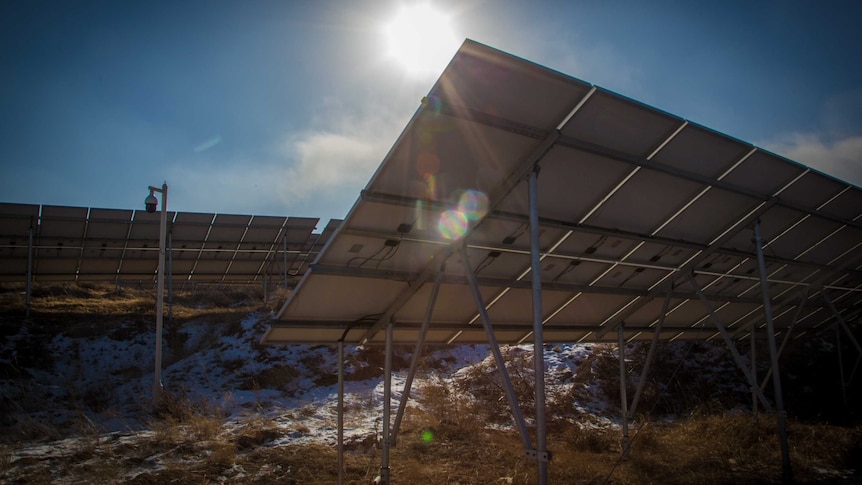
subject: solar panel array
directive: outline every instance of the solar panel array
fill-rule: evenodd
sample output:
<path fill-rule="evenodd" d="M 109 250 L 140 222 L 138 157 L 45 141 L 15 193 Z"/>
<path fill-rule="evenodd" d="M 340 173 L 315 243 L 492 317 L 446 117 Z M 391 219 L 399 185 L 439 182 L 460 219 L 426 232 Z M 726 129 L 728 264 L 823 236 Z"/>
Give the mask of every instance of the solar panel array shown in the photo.
<path fill-rule="evenodd" d="M 661 317 L 665 296 L 670 298 L 660 338 L 707 339 L 718 335 L 709 319 L 710 311 L 737 339 L 766 324 L 752 227 L 760 220 L 769 292 L 779 333 L 817 331 L 835 319 L 829 302 L 845 320 L 857 318 L 862 308 L 862 189 L 759 148 L 588 83 L 468 40 L 454 57 L 365 188 L 353 210 L 280 311 L 263 341 L 269 343 L 384 342 L 384 324 L 393 319 L 395 342 L 415 342 L 425 314 L 436 274 L 442 271 L 440 291 L 427 338 L 428 343 L 487 343 L 468 275 L 474 276 L 499 343 L 521 343 L 532 336 L 532 282 L 527 178 L 537 168 L 544 341 L 615 341 L 618 325 L 624 325 L 627 340 L 650 338 Z"/>
<path fill-rule="evenodd" d="M 100 281 L 122 283 L 154 281 L 158 263 L 160 213 L 128 210 L 0 203 L 0 282 L 26 282 L 31 229 L 33 239 L 32 274 L 34 282 Z M 204 282 L 245 283 L 262 282 L 266 275 L 293 281 L 302 274 L 341 221 L 333 220 L 319 233 L 314 232 L 319 220 L 315 218 L 285 217 L 178 212 L 167 212 L 169 240 L 166 245 L 170 252 L 170 271 L 175 282 Z"/>

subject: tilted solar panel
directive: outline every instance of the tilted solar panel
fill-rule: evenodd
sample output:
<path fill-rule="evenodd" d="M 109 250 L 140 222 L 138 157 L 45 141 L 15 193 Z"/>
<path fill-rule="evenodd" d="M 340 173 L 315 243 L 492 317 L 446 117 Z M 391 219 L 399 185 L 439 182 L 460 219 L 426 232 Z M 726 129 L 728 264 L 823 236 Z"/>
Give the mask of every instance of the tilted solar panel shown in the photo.
<path fill-rule="evenodd" d="M 528 177 L 537 169 L 542 322 L 546 341 L 617 341 L 616 328 L 624 324 L 626 339 L 650 339 L 662 315 L 663 299 L 670 298 L 661 338 L 706 339 L 719 335 L 710 319 L 720 321 L 732 337 L 740 338 L 765 324 L 754 228 L 756 223 L 762 236 L 767 285 L 779 333 L 814 331 L 832 320 L 828 299 L 845 318 L 858 315 L 862 306 L 862 192 L 859 188 L 743 142 L 612 92 L 471 41 L 466 41 L 422 103 L 362 193 L 356 205 L 278 314 L 263 341 L 269 343 L 334 343 L 344 335 L 346 343 L 383 342 L 385 324 L 392 319 L 395 342 L 413 342 L 424 318 L 435 278 L 440 273 L 439 295 L 432 316 L 428 343 L 487 343 L 470 280 L 474 280 L 499 343 L 517 343 L 529 338 L 533 329 Z"/>

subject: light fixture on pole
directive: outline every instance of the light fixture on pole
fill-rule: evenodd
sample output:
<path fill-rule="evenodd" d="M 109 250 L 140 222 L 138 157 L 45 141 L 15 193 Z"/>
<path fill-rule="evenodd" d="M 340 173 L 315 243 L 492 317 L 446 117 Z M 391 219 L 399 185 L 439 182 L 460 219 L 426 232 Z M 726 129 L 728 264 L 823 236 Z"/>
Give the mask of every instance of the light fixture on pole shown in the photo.
<path fill-rule="evenodd" d="M 163 389 L 161 378 L 162 344 L 163 318 L 164 292 L 165 260 L 166 216 L 168 186 L 164 182 L 161 188 L 149 186 L 149 194 L 144 201 L 147 213 L 155 213 L 159 202 L 153 193 L 157 192 L 161 193 L 162 202 L 161 207 L 159 247 L 159 255 L 157 277 L 156 314 L 155 371 L 152 395 L 154 405 L 158 405 L 161 400 Z"/>

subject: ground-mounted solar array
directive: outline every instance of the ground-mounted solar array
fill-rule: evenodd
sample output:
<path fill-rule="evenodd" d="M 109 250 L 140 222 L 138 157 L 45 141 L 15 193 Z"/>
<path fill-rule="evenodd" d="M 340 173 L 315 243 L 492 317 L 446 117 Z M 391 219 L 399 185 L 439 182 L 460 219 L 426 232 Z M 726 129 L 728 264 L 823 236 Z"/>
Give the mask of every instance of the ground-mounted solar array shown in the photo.
<path fill-rule="evenodd" d="M 577 79 L 467 40 L 446 68 L 371 179 L 347 217 L 276 316 L 262 341 L 270 344 L 337 343 L 340 356 L 345 344 L 385 344 L 386 359 L 380 483 L 389 483 L 389 447 L 394 446 L 423 344 L 489 343 L 528 459 L 537 461 L 537 483 L 547 484 L 548 459 L 543 379 L 535 379 L 535 439 L 530 434 L 498 346 L 533 342 L 535 376 L 544 375 L 544 342 L 615 342 L 619 345 L 624 444 L 628 441 L 625 348 L 626 341 L 651 340 L 645 373 L 658 340 L 723 338 L 752 391 L 753 399 L 772 409 L 755 372 L 748 370 L 735 345 L 739 339 L 761 335 L 769 344 L 785 480 L 791 476 L 776 340 L 802 337 L 839 325 L 862 353 L 846 322 L 858 318 L 862 305 L 862 189 L 726 135 Z M 392 345 L 415 342 L 416 348 L 394 422 L 390 413 Z M 339 471 L 343 454 L 343 416 L 339 417 Z"/>
<path fill-rule="evenodd" d="M 120 284 L 151 284 L 155 281 L 158 262 L 160 214 L 129 210 L 1 203 L 0 209 L 0 282 L 23 282 L 27 280 L 29 263 L 32 282 L 106 282 Z M 176 284 L 210 283 L 237 284 L 261 283 L 267 277 L 284 284 L 296 283 L 341 221 L 334 220 L 316 232 L 319 220 L 315 218 L 176 212 L 168 212 L 167 231 L 168 273 Z"/>

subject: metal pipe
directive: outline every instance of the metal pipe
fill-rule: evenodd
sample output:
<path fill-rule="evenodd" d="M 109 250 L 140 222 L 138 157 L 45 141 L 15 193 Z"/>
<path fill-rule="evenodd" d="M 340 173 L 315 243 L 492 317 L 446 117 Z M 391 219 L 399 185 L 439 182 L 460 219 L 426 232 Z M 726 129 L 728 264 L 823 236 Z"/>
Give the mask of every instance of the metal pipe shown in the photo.
<path fill-rule="evenodd" d="M 821 293 L 828 306 L 832 312 L 835 316 L 838 322 L 840 327 L 844 330 L 853 345 L 859 353 L 862 353 L 862 348 L 851 331 L 847 325 L 845 320 L 837 310 L 832 300 L 824 292 Z"/>
<path fill-rule="evenodd" d="M 537 164 L 530 174 L 529 181 L 531 261 L 532 303 L 534 354 L 535 406 L 537 476 L 539 485 L 546 485 L 548 481 L 548 462 L 545 409 L 545 385 L 544 381 L 545 373 L 542 300 L 542 292 L 538 208 L 538 178 L 539 168 Z"/>
<path fill-rule="evenodd" d="M 757 385 L 756 356 L 756 325 L 752 323 L 752 326 L 750 334 L 750 352 L 751 374 L 752 380 L 750 384 L 752 392 L 752 411 L 755 424 L 758 422 L 758 405 L 756 392 L 754 389 Z"/>
<path fill-rule="evenodd" d="M 846 408 L 848 400 L 847 402 L 846 384 L 842 350 L 841 347 L 841 329 L 837 326 L 835 327 L 836 333 L 836 345 L 839 368 L 840 385 L 842 393 L 843 403 Z"/>
<path fill-rule="evenodd" d="M 161 189 L 150 187 L 150 191 L 157 191 L 161 193 L 162 203 L 160 221 L 159 256 L 158 260 L 157 281 L 156 324 L 156 334 L 155 367 L 153 388 L 152 392 L 153 396 L 153 404 L 158 405 L 161 401 L 163 390 L 161 379 L 162 349 L 162 342 L 164 303 L 165 248 L 166 230 L 166 212 L 168 186 L 165 182 Z"/>
<path fill-rule="evenodd" d="M 673 287 L 672 285 L 664 300 L 660 318 L 657 324 L 638 384 L 629 412 L 630 417 L 633 418 L 637 408 L 647 377 L 649 369 L 655 357 L 655 353 L 658 343 L 663 325 L 669 308 L 669 304 L 673 293 Z"/>
<path fill-rule="evenodd" d="M 792 482 L 792 472 L 790 460 L 785 419 L 785 413 L 780 374 L 780 370 L 778 366 L 778 354 L 776 346 L 774 325 L 772 313 L 771 301 L 769 296 L 760 230 L 760 221 L 756 220 L 754 226 L 754 240 L 757 252 L 757 257 L 760 275 L 763 301 L 767 327 L 767 337 L 772 365 L 774 370 L 772 378 L 778 415 L 778 422 L 782 459 L 782 479 L 787 483 Z"/>
<path fill-rule="evenodd" d="M 445 260 L 435 278 L 425 315 L 411 360 L 409 371 L 404 386 L 392 430 L 391 442 L 392 446 L 396 446 L 397 437 L 402 419 L 405 412 L 415 374 L 417 370 L 421 351 L 424 343 L 438 295 L 444 272 L 445 264 Z"/>
<path fill-rule="evenodd" d="M 286 231 L 283 237 L 283 289 L 287 289 L 288 268 L 287 265 L 287 244 L 286 237 L 287 233 Z"/>
<path fill-rule="evenodd" d="M 173 318 L 172 307 L 173 301 L 172 282 L 173 278 L 172 267 L 172 254 L 173 250 L 172 241 L 172 229 L 168 235 L 169 250 L 168 253 L 168 295 L 169 309 L 168 313 L 170 322 L 173 323 Z"/>
<path fill-rule="evenodd" d="M 391 319 L 386 327 L 384 377 L 383 416 L 383 431 L 382 456 L 380 474 L 380 485 L 390 485 L 390 434 L 391 394 L 393 338 L 393 323 Z"/>
<path fill-rule="evenodd" d="M 513 387 L 508 373 L 505 366 L 505 361 L 501 353 L 488 315 L 472 269 L 469 262 L 469 257 L 465 246 L 461 246 L 461 253 L 463 264 L 482 322 L 488 338 L 492 353 L 495 359 L 513 416 L 515 423 L 518 428 L 525 450 L 529 455 L 533 450 L 531 440 Z"/>
<path fill-rule="evenodd" d="M 622 439 L 622 454 L 624 455 L 628 452 L 629 446 L 629 432 L 628 421 L 627 398 L 625 355 L 624 322 L 621 322 L 618 327 L 618 340 L 619 362 L 620 389 L 621 397 L 621 410 L 622 430 L 623 434 Z"/>
<path fill-rule="evenodd" d="M 780 346 L 778 350 L 778 358 L 780 358 L 789 340 L 801 314 L 804 305 L 808 298 L 809 289 L 806 288 L 802 293 L 802 298 L 797 308 L 790 326 L 787 330 Z M 763 380 L 761 381 L 760 386 L 761 390 L 765 390 L 767 384 L 772 375 L 773 370 L 771 364 Z"/>
<path fill-rule="evenodd" d="M 337 415 L 337 451 L 338 485 L 342 485 L 344 478 L 344 384 L 344 339 L 338 341 L 337 349 L 338 367 L 338 392 Z"/>
<path fill-rule="evenodd" d="M 743 373 L 747 382 L 751 382 L 751 376 L 749 371 L 736 348 L 732 339 L 724 326 L 719 319 L 712 306 L 693 276 L 690 276 L 689 279 L 692 285 L 708 312 L 714 324 L 718 329 L 730 351 L 735 362 Z M 766 410 L 771 408 L 768 401 L 758 386 L 755 392 Z"/>
<path fill-rule="evenodd" d="M 28 233 L 29 242 L 28 243 L 28 259 L 27 270 L 26 293 L 26 302 L 25 319 L 29 321 L 31 309 L 32 274 L 33 244 L 33 234 L 34 230 L 33 225 L 33 218 L 31 215 L 31 222 Z"/>

